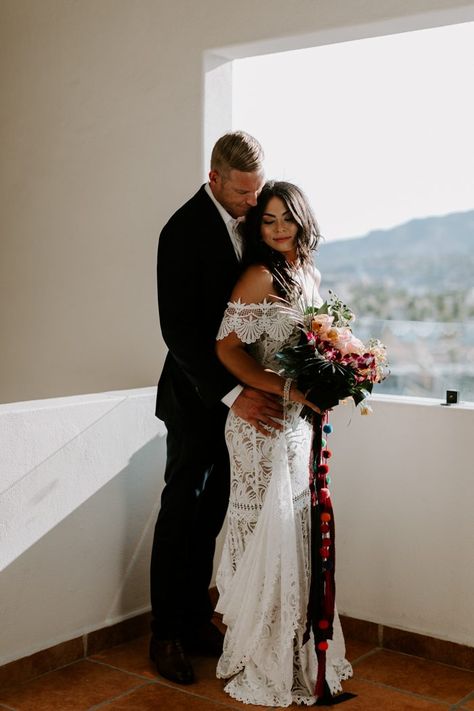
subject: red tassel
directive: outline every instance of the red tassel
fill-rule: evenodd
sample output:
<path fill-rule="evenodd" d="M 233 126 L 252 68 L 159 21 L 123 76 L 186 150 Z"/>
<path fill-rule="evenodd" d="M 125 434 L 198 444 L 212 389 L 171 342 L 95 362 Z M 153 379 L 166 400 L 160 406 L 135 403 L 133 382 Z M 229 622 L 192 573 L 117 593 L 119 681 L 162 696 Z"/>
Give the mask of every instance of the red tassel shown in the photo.
<path fill-rule="evenodd" d="M 316 652 L 317 654 L 318 668 L 317 678 L 315 688 L 315 697 L 320 698 L 324 695 L 325 685 L 326 657 L 326 651 L 317 648 Z"/>
<path fill-rule="evenodd" d="M 333 583 L 333 578 L 332 571 L 325 571 L 325 593 L 324 606 L 326 614 L 332 623 L 334 617 L 335 595 L 335 587 Z"/>

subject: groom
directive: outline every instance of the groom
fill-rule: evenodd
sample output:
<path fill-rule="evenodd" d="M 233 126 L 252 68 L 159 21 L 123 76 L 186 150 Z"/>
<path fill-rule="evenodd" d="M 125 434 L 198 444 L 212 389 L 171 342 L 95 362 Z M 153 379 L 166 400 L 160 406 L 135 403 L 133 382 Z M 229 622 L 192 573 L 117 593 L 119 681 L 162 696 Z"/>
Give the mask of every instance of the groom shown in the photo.
<path fill-rule="evenodd" d="M 152 632 L 150 655 L 161 675 L 175 682 L 186 684 L 194 682 L 194 674 L 187 653 L 218 655 L 222 652 L 222 634 L 211 622 L 213 611 L 208 592 L 212 572 L 216 538 L 224 521 L 229 495 L 229 461 L 224 436 L 224 426 L 229 406 L 239 416 L 267 435 L 266 425 L 281 427 L 275 420 L 281 417 L 281 406 L 270 395 L 239 385 L 236 380 L 220 363 L 215 354 L 215 338 L 232 289 L 239 275 L 242 244 L 236 227 L 256 201 L 264 183 L 263 151 L 257 140 L 245 132 L 237 131 L 222 136 L 213 148 L 208 182 L 172 216 L 161 232 L 158 251 L 158 299 L 162 334 L 169 350 L 158 386 L 156 415 L 165 422 L 167 429 L 167 457 L 164 488 L 154 538 L 151 563 Z"/>

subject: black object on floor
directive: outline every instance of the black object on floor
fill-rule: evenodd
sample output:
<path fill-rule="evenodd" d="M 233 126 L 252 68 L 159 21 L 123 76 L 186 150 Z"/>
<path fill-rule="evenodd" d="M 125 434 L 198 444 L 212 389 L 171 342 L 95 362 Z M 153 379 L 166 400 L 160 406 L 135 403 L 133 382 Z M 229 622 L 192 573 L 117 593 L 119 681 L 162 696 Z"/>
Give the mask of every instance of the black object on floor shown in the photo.
<path fill-rule="evenodd" d="M 316 701 L 316 706 L 330 706 L 342 703 L 346 701 L 356 697 L 358 695 L 348 692 L 343 692 L 335 696 L 331 695 L 327 682 L 325 682 L 324 690 L 324 694 Z"/>

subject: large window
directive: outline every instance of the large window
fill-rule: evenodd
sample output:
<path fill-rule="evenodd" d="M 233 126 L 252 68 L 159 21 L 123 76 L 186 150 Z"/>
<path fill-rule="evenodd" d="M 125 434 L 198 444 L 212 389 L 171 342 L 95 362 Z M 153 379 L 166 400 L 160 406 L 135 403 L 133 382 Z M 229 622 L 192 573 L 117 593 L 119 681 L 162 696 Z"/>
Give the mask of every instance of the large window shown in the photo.
<path fill-rule="evenodd" d="M 378 335 L 389 347 L 392 375 L 377 392 L 444 398 L 445 389 L 459 389 L 463 400 L 474 400 L 474 128 L 474 23 L 455 25 L 234 61 L 233 72 L 233 127 L 245 129 L 260 139 L 266 152 L 268 176 L 297 182 L 311 199 L 325 239 L 315 260 L 322 273 L 322 295 L 331 288 L 358 313 L 358 335 Z"/>

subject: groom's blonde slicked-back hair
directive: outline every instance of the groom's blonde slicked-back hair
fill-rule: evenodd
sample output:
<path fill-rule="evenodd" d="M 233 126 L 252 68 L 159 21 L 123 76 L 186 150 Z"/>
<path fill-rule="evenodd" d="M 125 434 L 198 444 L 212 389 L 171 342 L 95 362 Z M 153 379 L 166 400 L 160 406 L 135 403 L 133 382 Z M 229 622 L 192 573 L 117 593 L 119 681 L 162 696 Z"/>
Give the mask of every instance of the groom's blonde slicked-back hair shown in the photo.
<path fill-rule="evenodd" d="M 212 151 L 210 164 L 211 170 L 216 170 L 225 175 L 232 169 L 244 172 L 254 172 L 263 173 L 263 169 L 264 153 L 261 145 L 253 136 L 243 131 L 234 131 L 226 134 L 219 138 Z"/>

